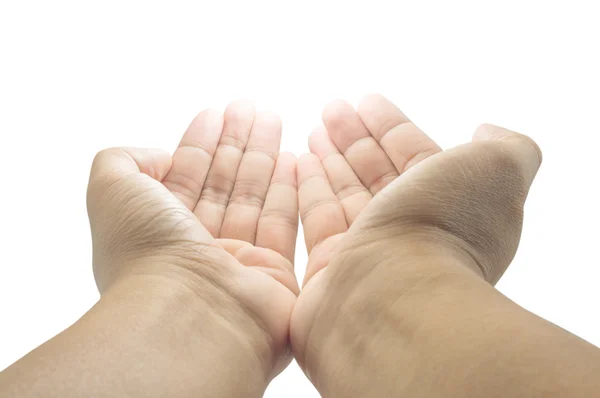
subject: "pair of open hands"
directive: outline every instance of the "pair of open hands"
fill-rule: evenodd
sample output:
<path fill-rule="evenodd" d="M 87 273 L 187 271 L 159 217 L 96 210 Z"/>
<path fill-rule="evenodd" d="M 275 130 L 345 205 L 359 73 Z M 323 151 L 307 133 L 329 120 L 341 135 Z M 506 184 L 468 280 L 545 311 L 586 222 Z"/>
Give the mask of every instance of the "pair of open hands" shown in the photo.
<path fill-rule="evenodd" d="M 356 110 L 341 100 L 328 105 L 323 114 L 324 127 L 317 128 L 309 138 L 310 153 L 297 158 L 289 153 L 280 153 L 281 122 L 277 116 L 258 112 L 247 102 L 233 102 L 223 114 L 207 109 L 194 119 L 173 156 L 163 151 L 127 148 L 104 150 L 94 160 L 87 199 L 93 236 L 95 278 L 102 294 L 117 281 L 153 275 L 194 292 L 200 302 L 222 313 L 225 320 L 258 356 L 272 378 L 290 362 L 289 342 L 300 364 L 312 379 L 322 364 L 320 354 L 331 341 L 331 328 L 343 327 L 344 307 L 377 296 L 382 302 L 398 300 L 399 289 L 409 288 L 400 279 L 420 285 L 425 277 L 439 278 L 440 272 L 423 267 L 407 278 L 400 278 L 408 258 L 428 258 L 434 253 L 455 259 L 445 272 L 450 276 L 466 272 L 495 284 L 509 264 L 519 243 L 524 200 L 542 159 L 538 147 L 527 137 L 487 124 L 477 130 L 473 142 L 444 152 L 397 108 L 380 94 L 365 97 Z M 309 255 L 302 293 L 296 280 L 293 267 L 299 212 Z"/>

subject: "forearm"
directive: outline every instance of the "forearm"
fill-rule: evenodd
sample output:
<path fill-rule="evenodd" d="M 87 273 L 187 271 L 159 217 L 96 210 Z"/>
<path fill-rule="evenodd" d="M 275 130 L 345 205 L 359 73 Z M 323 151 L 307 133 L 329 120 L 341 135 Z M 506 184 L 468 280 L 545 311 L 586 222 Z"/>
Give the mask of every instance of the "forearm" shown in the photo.
<path fill-rule="evenodd" d="M 87 314 L 65 331 L 30 353 L 0 374 L 0 396 L 14 396 L 25 397 L 42 396 L 79 397 L 83 396 L 106 397 L 122 396 L 139 397 L 261 397 L 268 381 L 267 369 L 269 358 L 258 353 L 266 352 L 268 343 L 249 322 L 246 330 L 237 326 L 238 322 L 244 322 L 245 315 L 233 307 L 227 312 L 225 298 L 213 296 L 216 303 L 202 302 L 199 296 L 185 286 L 153 277 L 117 282 Z"/>
<path fill-rule="evenodd" d="M 346 258 L 343 266 L 360 275 L 360 284 L 354 289 L 348 289 L 335 316 L 323 314 L 312 334 L 312 350 L 308 350 L 305 366 L 324 397 L 370 397 L 395 396 L 418 397 L 450 396 L 489 397 L 589 397 L 600 392 L 600 350 L 578 338 L 524 310 L 503 296 L 478 276 L 472 264 L 462 264 L 467 258 L 449 253 L 434 256 L 412 253 L 413 248 L 391 254 L 380 251 L 384 260 L 379 263 L 373 254 L 361 258 Z"/>

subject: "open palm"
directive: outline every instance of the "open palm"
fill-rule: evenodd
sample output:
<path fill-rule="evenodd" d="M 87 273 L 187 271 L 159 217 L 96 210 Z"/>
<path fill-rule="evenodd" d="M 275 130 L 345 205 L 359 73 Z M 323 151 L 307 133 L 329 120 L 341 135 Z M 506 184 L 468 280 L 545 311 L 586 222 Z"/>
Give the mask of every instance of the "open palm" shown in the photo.
<path fill-rule="evenodd" d="M 353 334 L 346 331 L 366 308 L 355 309 L 371 297 L 398 297 L 401 282 L 410 272 L 400 276 L 394 273 L 411 266 L 397 267 L 399 259 L 410 253 L 418 253 L 424 260 L 416 266 L 421 270 L 429 262 L 436 265 L 442 257 L 453 265 L 448 272 L 467 272 L 470 277 L 477 276 L 492 284 L 496 283 L 509 265 L 516 252 L 522 227 L 523 207 L 529 188 L 541 163 L 541 151 L 529 137 L 495 126 L 483 125 L 477 129 L 472 142 L 444 152 L 386 99 L 378 95 L 365 98 L 356 112 L 346 103 L 336 102 L 327 107 L 324 114 L 325 129 L 317 130 L 310 138 L 311 154 L 302 157 L 298 164 L 300 209 L 309 256 L 303 291 L 296 304 L 291 323 L 291 340 L 297 358 L 308 374 L 326 366 L 324 357 L 318 355 L 330 342 L 343 340 L 349 346 L 362 344 L 355 333 L 367 335 L 368 325 Z M 342 307 L 347 311 L 340 315 Z"/>
<path fill-rule="evenodd" d="M 324 126 L 315 130 L 309 138 L 310 154 L 300 157 L 298 169 L 300 210 L 309 257 L 304 284 L 325 267 L 350 226 L 375 195 L 411 167 L 428 157 L 441 151 L 438 145 L 419 129 L 392 103 L 380 95 L 372 95 L 364 98 L 356 110 L 348 103 L 341 101 L 331 102 L 323 112 Z"/>
<path fill-rule="evenodd" d="M 348 231 L 357 218 L 377 194 L 415 164 L 441 151 L 438 145 L 419 129 L 392 103 L 379 94 L 365 97 L 356 110 L 348 103 L 341 101 L 331 102 L 323 112 L 324 126 L 316 129 L 309 138 L 310 153 L 300 157 L 298 165 L 299 204 L 306 245 L 309 255 L 304 282 L 305 287 L 296 304 L 291 324 L 291 335 L 294 351 L 300 364 L 304 365 L 308 338 L 318 312 L 322 305 L 327 288 L 323 272 L 332 258 L 344 243 Z"/>
<path fill-rule="evenodd" d="M 296 158 L 290 153 L 279 154 L 281 123 L 279 117 L 265 113 L 256 113 L 252 105 L 241 101 L 230 104 L 224 114 L 213 110 L 205 110 L 194 119 L 186 132 L 173 156 L 171 168 L 163 183 L 198 219 L 222 247 L 252 272 L 256 271 L 271 276 L 271 284 L 264 286 L 265 278 L 253 278 L 250 273 L 248 280 L 250 284 L 255 280 L 261 283 L 247 288 L 249 301 L 259 308 L 267 324 L 275 325 L 277 345 L 286 344 L 291 307 L 280 304 L 289 301 L 289 291 L 297 295 L 299 291 L 293 268 L 293 264 L 298 222 L 296 171 Z M 286 313 L 277 313 L 276 308 L 284 308 Z"/>

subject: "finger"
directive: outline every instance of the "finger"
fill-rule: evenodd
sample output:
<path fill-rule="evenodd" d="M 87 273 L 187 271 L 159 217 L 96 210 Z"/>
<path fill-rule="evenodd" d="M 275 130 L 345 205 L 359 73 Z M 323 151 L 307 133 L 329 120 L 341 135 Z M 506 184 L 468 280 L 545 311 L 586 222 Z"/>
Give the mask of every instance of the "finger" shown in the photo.
<path fill-rule="evenodd" d="M 344 156 L 364 186 L 374 195 L 397 177 L 398 173 L 390 160 L 378 143 L 371 135 L 352 106 L 344 101 L 335 101 L 327 105 L 323 113 L 323 120 L 330 137 L 333 142 Z"/>
<path fill-rule="evenodd" d="M 271 249 L 281 254 L 293 264 L 298 227 L 298 195 L 296 169 L 297 161 L 295 156 L 290 153 L 281 153 L 278 158 L 271 182 L 258 223 L 255 242 L 256 246 Z"/>
<path fill-rule="evenodd" d="M 484 124 L 477 128 L 473 138 L 473 142 L 484 141 L 498 141 L 506 143 L 506 150 L 510 152 L 517 163 L 522 173 L 527 189 L 531 185 L 538 171 L 542 161 L 542 153 L 538 145 L 530 137 L 496 126 L 489 124 Z"/>
<path fill-rule="evenodd" d="M 298 296 L 300 292 L 298 284 L 291 263 L 282 257 L 275 255 L 266 250 L 252 246 L 244 247 L 237 251 L 235 256 L 238 261 L 245 266 L 260 270 L 270 276 L 289 289 L 294 295 Z"/>
<path fill-rule="evenodd" d="M 173 156 L 173 163 L 171 169 L 163 183 L 173 193 L 185 204 L 188 209 L 193 210 L 197 204 L 223 129 L 223 116 L 220 112 L 210 109 L 202 112 L 196 116 L 188 128 Z"/>
<path fill-rule="evenodd" d="M 102 151 L 97 154 L 93 162 L 90 178 L 90 182 L 101 184 L 109 184 L 128 175 L 132 174 L 141 173 L 146 174 L 158 181 L 162 181 L 170 170 L 172 157 L 169 153 L 158 149 L 126 148 L 110 148 Z"/>
<path fill-rule="evenodd" d="M 468 172 L 470 180 L 481 181 L 477 187 L 480 195 L 486 192 L 493 192 L 493 199 L 487 198 L 486 203 L 487 212 L 476 217 L 478 223 L 488 226 L 492 225 L 494 234 L 481 234 L 481 228 L 467 235 L 464 239 L 476 248 L 477 265 L 486 280 L 492 284 L 496 284 L 510 264 L 515 254 L 521 233 L 523 210 L 528 194 L 542 161 L 542 153 L 537 144 L 529 137 L 494 125 L 484 124 L 477 129 L 474 135 L 472 144 L 463 147 L 471 153 L 464 155 L 476 163 L 469 167 L 462 166 L 463 173 Z M 476 172 L 483 174 L 483 178 L 474 176 Z M 458 230 L 469 231 L 465 227 Z"/>
<path fill-rule="evenodd" d="M 332 141 L 324 127 L 320 127 L 315 129 L 309 138 L 309 145 L 310 151 L 316 155 L 321 162 L 329 180 L 331 187 L 344 209 L 347 224 L 351 225 L 361 211 L 368 203 L 372 197 L 371 193 L 365 188 L 348 163 Z"/>
<path fill-rule="evenodd" d="M 314 248 L 310 255 L 302 285 L 304 287 L 312 277 L 322 270 L 328 265 L 335 254 L 337 254 L 336 250 L 340 247 L 340 242 L 342 241 L 346 234 L 339 234 L 333 236 L 326 240 L 321 244 Z"/>
<path fill-rule="evenodd" d="M 199 201 L 194 210 L 194 214 L 215 238 L 219 237 L 228 202 L 233 189 L 238 170 L 255 117 L 255 109 L 250 103 L 239 101 L 229 105 L 225 111 L 223 131 L 201 193 Z"/>
<path fill-rule="evenodd" d="M 413 123 L 392 103 L 380 94 L 374 94 L 365 97 L 358 106 L 358 115 L 371 134 L 379 143 L 393 163 L 398 173 L 402 173 L 425 158 L 441 151 L 439 146 Z"/>
<path fill-rule="evenodd" d="M 89 179 L 87 202 L 90 215 L 98 209 L 98 206 L 105 204 L 102 196 L 112 185 L 129 176 L 137 174 L 146 174 L 155 180 L 160 181 L 166 176 L 171 166 L 171 155 L 164 151 L 156 149 L 126 148 L 110 148 L 102 151 L 97 154 L 93 162 Z"/>
<path fill-rule="evenodd" d="M 281 119 L 276 115 L 265 113 L 260 113 L 256 116 L 245 151 L 238 170 L 234 188 L 228 203 L 220 235 L 221 238 L 236 239 L 245 241 L 255 244 L 257 226 L 269 188 L 279 150 L 281 135 Z"/>
<path fill-rule="evenodd" d="M 215 241 L 226 251 L 230 254 L 235 257 L 237 252 L 241 249 L 245 247 L 250 247 L 254 246 L 251 243 L 239 240 L 225 239 L 219 239 Z"/>
<path fill-rule="evenodd" d="M 261 270 L 274 278 L 289 288 L 297 295 L 299 294 L 299 288 L 296 280 L 292 263 L 282 256 L 275 255 L 268 250 L 253 245 L 245 241 L 225 239 L 220 239 L 216 242 L 242 264 L 248 267 L 253 267 Z"/>
<path fill-rule="evenodd" d="M 317 156 L 313 154 L 301 155 L 298 161 L 298 173 L 299 194 L 298 192 L 300 215 L 303 226 L 306 245 L 309 254 L 313 247 L 329 237 L 347 231 L 348 227 L 343 208 L 332 189 L 325 172 Z"/>

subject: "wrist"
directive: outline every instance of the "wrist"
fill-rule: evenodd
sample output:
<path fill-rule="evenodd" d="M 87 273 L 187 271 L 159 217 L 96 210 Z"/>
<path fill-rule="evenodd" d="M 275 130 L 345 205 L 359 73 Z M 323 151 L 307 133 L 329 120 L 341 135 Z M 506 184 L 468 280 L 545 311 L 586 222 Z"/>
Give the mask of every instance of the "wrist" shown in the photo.
<path fill-rule="evenodd" d="M 469 292 L 477 289 L 479 295 L 493 289 L 484 281 L 469 256 L 449 245 L 432 244 L 422 240 L 411 240 L 390 242 L 379 239 L 354 250 L 344 250 L 332 260 L 325 273 L 326 291 L 336 292 L 325 296 L 307 338 L 303 355 L 303 366 L 323 396 L 361 396 L 373 394 L 373 380 L 389 378 L 381 385 L 381 396 L 393 395 L 402 379 L 398 374 L 398 362 L 415 355 L 413 340 L 430 326 L 432 319 L 448 310 L 448 304 L 473 297 Z M 395 390 L 384 390 L 393 383 Z M 386 369 L 397 369 L 391 375 Z"/>
<path fill-rule="evenodd" d="M 153 274 L 149 275 L 133 275 L 120 278 L 105 292 L 97 305 L 86 317 L 91 329 L 110 324 L 110 333 L 122 349 L 145 358 L 156 367 L 169 374 L 178 373 L 178 377 L 190 378 L 179 382 L 189 385 L 189 391 L 202 391 L 209 396 L 261 396 L 268 383 L 272 369 L 275 355 L 272 351 L 269 337 L 251 315 L 223 288 L 217 288 L 212 284 L 189 276 L 185 278 Z"/>

